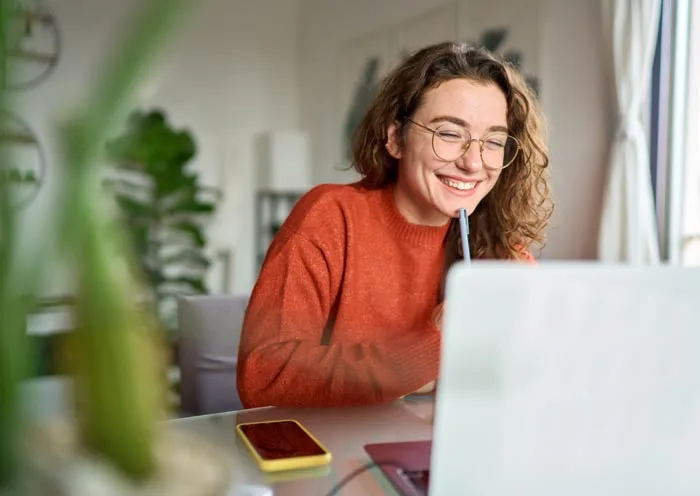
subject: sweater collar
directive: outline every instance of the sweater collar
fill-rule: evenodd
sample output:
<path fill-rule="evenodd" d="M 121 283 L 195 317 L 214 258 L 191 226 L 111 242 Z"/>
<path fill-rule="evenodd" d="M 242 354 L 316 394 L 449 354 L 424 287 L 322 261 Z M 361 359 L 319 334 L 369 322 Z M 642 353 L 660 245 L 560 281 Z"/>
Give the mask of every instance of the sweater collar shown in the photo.
<path fill-rule="evenodd" d="M 410 223 L 399 211 L 396 205 L 393 184 L 381 189 L 379 197 L 380 197 L 381 211 L 388 228 L 393 232 L 401 239 L 413 244 L 434 246 L 439 245 L 443 242 L 449 227 L 449 222 L 442 226 L 428 226 Z"/>

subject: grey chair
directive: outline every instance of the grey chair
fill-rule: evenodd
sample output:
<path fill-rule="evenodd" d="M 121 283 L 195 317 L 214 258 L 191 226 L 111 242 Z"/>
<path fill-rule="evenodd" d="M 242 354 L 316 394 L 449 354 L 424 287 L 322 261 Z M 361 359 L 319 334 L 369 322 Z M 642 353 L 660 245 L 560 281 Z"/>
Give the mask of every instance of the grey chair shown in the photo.
<path fill-rule="evenodd" d="M 237 391 L 236 380 L 237 357 L 243 320 L 249 297 L 248 295 L 239 295 L 217 296 L 208 295 L 180 297 L 178 301 L 179 327 L 180 332 L 179 353 L 181 408 L 183 416 L 216 413 L 241 409 L 242 405 Z"/>

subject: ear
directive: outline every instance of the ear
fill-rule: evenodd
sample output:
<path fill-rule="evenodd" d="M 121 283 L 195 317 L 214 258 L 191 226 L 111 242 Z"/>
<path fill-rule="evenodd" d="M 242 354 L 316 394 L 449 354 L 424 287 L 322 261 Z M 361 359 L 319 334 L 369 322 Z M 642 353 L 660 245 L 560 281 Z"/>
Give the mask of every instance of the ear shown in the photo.
<path fill-rule="evenodd" d="M 388 152 L 392 157 L 396 159 L 400 159 L 402 154 L 402 144 L 403 140 L 401 134 L 401 130 L 395 121 L 389 126 L 387 134 L 387 141 L 385 146 Z"/>

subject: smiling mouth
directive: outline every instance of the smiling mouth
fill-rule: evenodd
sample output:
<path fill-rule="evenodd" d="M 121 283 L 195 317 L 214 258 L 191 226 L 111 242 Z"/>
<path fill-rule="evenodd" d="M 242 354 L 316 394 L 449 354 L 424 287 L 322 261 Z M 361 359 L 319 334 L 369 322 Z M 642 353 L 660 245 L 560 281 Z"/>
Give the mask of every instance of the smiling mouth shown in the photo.
<path fill-rule="evenodd" d="M 457 180 L 453 178 L 450 178 L 442 176 L 438 176 L 439 180 L 448 186 L 457 190 L 466 191 L 474 189 L 478 182 L 474 181 L 465 181 Z"/>

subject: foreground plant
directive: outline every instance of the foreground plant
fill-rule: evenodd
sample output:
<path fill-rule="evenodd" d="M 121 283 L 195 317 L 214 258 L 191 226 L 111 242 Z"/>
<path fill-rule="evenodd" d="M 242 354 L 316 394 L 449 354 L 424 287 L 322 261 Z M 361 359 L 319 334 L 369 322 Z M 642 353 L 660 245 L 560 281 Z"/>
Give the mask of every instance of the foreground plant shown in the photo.
<path fill-rule="evenodd" d="M 110 132 L 127 114 L 130 93 L 157 46 L 185 0 L 152 0 L 145 7 L 104 72 L 104 77 L 82 114 L 63 129 L 64 157 L 63 164 L 67 180 L 60 210 L 63 236 L 60 245 L 63 252 L 76 257 L 78 273 L 76 353 L 79 424 L 84 442 L 95 451 L 105 456 L 127 475 L 136 478 L 147 478 L 154 470 L 153 436 L 156 423 L 163 418 L 165 374 L 156 364 L 162 358 L 154 345 L 158 332 L 146 310 L 137 306 L 139 284 L 129 279 L 133 260 L 121 231 L 111 232 L 110 209 L 105 205 L 98 164 L 103 159 L 102 150 Z M 115 263 L 120 255 L 126 260 L 126 267 Z"/>
<path fill-rule="evenodd" d="M 3 180 L 0 184 L 0 491 L 11 484 L 17 468 L 18 452 L 18 441 L 16 434 L 20 419 L 20 409 L 18 393 L 19 384 L 27 375 L 29 357 L 25 327 L 25 320 L 27 300 L 21 297 L 30 283 L 31 276 L 24 272 L 18 254 L 17 218 L 13 208 L 11 182 Z M 9 1 L 0 0 L 0 108 L 9 104 L 3 83 L 7 78 L 6 42 L 7 36 L 6 29 L 9 11 Z M 10 170 L 11 158 L 5 147 L 0 147 L 0 170 Z"/>
<path fill-rule="evenodd" d="M 62 153 L 58 166 L 65 181 L 55 211 L 58 217 L 56 235 L 46 234 L 40 249 L 20 261 L 19 232 L 16 212 L 11 210 L 10 191 L 0 191 L 0 486 L 9 484 L 16 468 L 19 425 L 18 384 L 26 375 L 28 354 L 25 344 L 25 321 L 29 295 L 36 293 L 36 283 L 42 271 L 42 263 L 54 255 L 50 250 L 56 240 L 62 258 L 77 268 L 77 330 L 74 337 L 78 424 L 81 439 L 86 447 L 117 467 L 121 473 L 135 480 L 147 478 L 155 469 L 153 438 L 156 424 L 163 416 L 165 375 L 157 365 L 160 360 L 156 329 L 150 311 L 138 306 L 140 282 L 130 279 L 132 273 L 115 261 L 125 260 L 127 268 L 133 261 L 120 229 L 115 229 L 100 183 L 102 152 L 108 133 L 126 116 L 131 92 L 185 0 L 152 0 L 147 1 L 120 45 L 113 47 L 113 57 L 100 73 L 104 76 L 81 111 L 61 129 Z M 7 0 L 0 0 L 1 26 L 7 26 Z M 2 156 L 4 166 L 9 157 Z M 4 57 L 0 66 L 6 68 Z"/>

